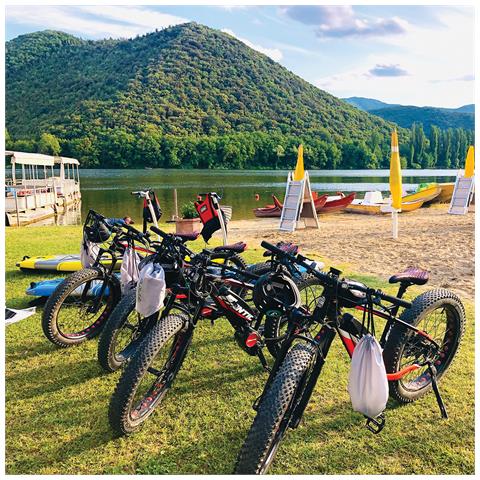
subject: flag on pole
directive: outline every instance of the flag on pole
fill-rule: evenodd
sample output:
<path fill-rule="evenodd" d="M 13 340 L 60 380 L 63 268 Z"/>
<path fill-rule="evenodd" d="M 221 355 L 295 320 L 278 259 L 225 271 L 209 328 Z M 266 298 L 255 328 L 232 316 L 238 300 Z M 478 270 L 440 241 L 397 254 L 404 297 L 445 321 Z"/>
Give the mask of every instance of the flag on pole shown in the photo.
<path fill-rule="evenodd" d="M 466 161 L 465 166 L 464 177 L 469 178 L 473 177 L 474 175 L 474 147 L 470 146 L 467 153 Z"/>
<path fill-rule="evenodd" d="M 401 210 L 402 196 L 402 178 L 400 158 L 399 153 L 398 138 L 396 129 L 392 132 L 391 141 L 391 149 L 390 172 L 390 177 L 389 182 L 391 194 L 392 202 L 392 208 L 397 210 Z"/>
<path fill-rule="evenodd" d="M 294 173 L 293 178 L 294 181 L 298 181 L 303 180 L 304 176 L 304 171 L 303 150 L 303 146 L 301 143 L 298 148 L 298 153 L 297 162 Z"/>

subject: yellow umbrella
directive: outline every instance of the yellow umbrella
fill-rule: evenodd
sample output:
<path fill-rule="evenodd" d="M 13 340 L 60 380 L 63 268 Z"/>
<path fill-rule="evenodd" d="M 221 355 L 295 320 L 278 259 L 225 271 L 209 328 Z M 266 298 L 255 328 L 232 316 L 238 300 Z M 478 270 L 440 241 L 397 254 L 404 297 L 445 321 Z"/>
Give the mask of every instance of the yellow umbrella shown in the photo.
<path fill-rule="evenodd" d="M 297 162 L 294 173 L 293 178 L 294 181 L 298 181 L 303 180 L 304 176 L 304 171 L 303 150 L 303 146 L 301 143 L 298 148 L 298 153 Z"/>
<path fill-rule="evenodd" d="M 474 175 L 474 147 L 470 146 L 468 150 L 465 165 L 464 177 L 469 178 L 473 177 Z"/>
<path fill-rule="evenodd" d="M 389 181 L 390 187 L 392 204 L 393 236 L 394 239 L 398 238 L 398 213 L 401 209 L 402 201 L 402 178 L 400 158 L 399 153 L 398 138 L 396 129 L 392 132 L 391 141 L 391 149 L 390 172 L 390 177 Z"/>

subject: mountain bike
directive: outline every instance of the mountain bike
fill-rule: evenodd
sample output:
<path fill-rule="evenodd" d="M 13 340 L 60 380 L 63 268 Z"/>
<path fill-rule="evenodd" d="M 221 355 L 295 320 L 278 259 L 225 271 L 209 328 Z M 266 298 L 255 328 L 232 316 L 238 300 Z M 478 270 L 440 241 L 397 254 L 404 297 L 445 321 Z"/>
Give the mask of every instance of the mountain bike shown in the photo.
<path fill-rule="evenodd" d="M 390 278 L 390 283 L 399 283 L 397 297 L 391 296 L 358 282 L 341 277 L 341 272 L 333 268 L 327 273 L 313 270 L 301 255 L 294 256 L 278 251 L 277 247 L 262 241 L 262 246 L 277 255 L 282 255 L 293 263 L 302 265 L 321 281 L 324 287 L 323 295 L 317 299 L 314 309 L 287 308 L 288 329 L 263 392 L 254 405 L 257 413 L 237 459 L 235 474 L 263 474 L 269 468 L 288 429 L 294 429 L 298 426 L 316 385 L 332 343 L 337 333 L 350 358 L 358 341 L 366 334 L 375 335 L 375 318 L 383 320 L 385 324 L 380 340 L 391 396 L 401 403 L 413 402 L 433 389 L 442 417 L 447 417 L 447 412 L 438 388 L 438 382 L 447 371 L 459 347 L 465 329 L 465 311 L 460 299 L 450 291 L 443 289 L 434 289 L 418 295 L 411 303 L 401 298 L 411 285 L 424 285 L 429 279 L 426 271 L 411 268 Z M 374 433 L 379 433 L 385 425 L 385 418 L 382 414 L 375 419 L 367 418 L 366 427 Z M 347 309 L 362 311 L 362 321 L 357 320 Z"/>
<path fill-rule="evenodd" d="M 124 369 L 112 396 L 109 409 L 109 422 L 116 434 L 130 434 L 146 421 L 160 403 L 171 386 L 181 366 L 190 346 L 198 320 L 206 318 L 212 322 L 221 317 L 226 317 L 234 331 L 234 337 L 238 344 L 248 355 L 257 356 L 264 369 L 269 369 L 263 351 L 265 340 L 262 333 L 262 323 L 263 313 L 233 290 L 239 285 L 253 291 L 253 297 L 264 292 L 267 285 L 271 285 L 284 300 L 285 304 L 301 305 L 302 301 L 300 290 L 307 290 L 309 285 L 318 285 L 317 280 L 312 277 L 307 278 L 303 287 L 298 288 L 292 278 L 279 271 L 275 271 L 260 277 L 248 271 L 242 271 L 241 275 L 256 282 L 254 286 L 239 278 L 226 279 L 226 275 L 211 269 L 217 267 L 212 261 L 212 251 L 206 249 L 191 258 L 189 268 L 184 270 L 185 284 L 173 286 L 165 308 L 166 312 L 146 336 Z M 178 302 L 178 295 L 186 295 L 186 302 Z M 222 269 L 226 270 L 234 268 L 226 264 Z"/>
<path fill-rule="evenodd" d="M 123 366 L 131 357 L 145 336 L 153 327 L 159 319 L 160 311 L 149 317 L 144 318 L 135 310 L 136 302 L 136 290 L 133 289 L 122 298 L 109 317 L 103 329 L 98 345 L 98 360 L 103 369 L 108 372 L 114 372 Z M 188 268 L 189 260 L 195 254 L 184 245 L 185 236 L 176 234 L 163 234 L 163 241 L 158 245 L 151 246 L 156 252 L 152 257 L 161 264 L 165 271 L 167 287 L 183 283 L 182 268 Z M 254 273 L 259 271 L 263 264 L 258 266 L 253 265 L 248 268 L 245 262 L 240 255 L 244 250 L 246 246 L 243 242 L 228 246 L 214 247 L 210 258 L 213 264 L 210 268 L 220 274 L 225 281 L 229 281 L 232 288 L 240 297 L 245 298 L 246 288 L 244 282 L 236 282 L 235 278 L 242 276 L 243 271 Z M 177 294 L 176 300 L 180 302 L 187 299 L 186 294 Z M 161 314 L 165 315 L 169 313 L 169 309 L 164 309 Z"/>
<path fill-rule="evenodd" d="M 150 248 L 149 233 L 141 233 L 133 227 L 123 222 L 113 221 L 90 209 L 84 227 L 84 233 L 98 248 L 95 260 L 90 268 L 85 268 L 69 275 L 58 285 L 46 302 L 42 317 L 42 326 L 45 336 L 54 344 L 61 347 L 73 346 L 93 338 L 99 334 L 108 317 L 121 297 L 120 281 L 114 271 L 128 245 L 143 254 L 154 253 Z"/>

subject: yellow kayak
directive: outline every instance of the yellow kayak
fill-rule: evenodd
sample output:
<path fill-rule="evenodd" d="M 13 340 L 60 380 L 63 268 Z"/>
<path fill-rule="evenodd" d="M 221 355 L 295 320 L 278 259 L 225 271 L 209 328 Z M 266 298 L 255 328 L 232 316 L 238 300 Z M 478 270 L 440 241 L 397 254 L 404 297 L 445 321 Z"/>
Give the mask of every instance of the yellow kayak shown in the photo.
<path fill-rule="evenodd" d="M 39 256 L 31 257 L 25 256 L 22 261 L 19 262 L 15 265 L 22 270 L 35 271 L 45 271 L 68 272 L 72 272 L 80 270 L 83 268 L 80 261 L 80 255 L 76 254 L 72 254 L 68 255 L 57 255 Z M 107 258 L 100 263 L 108 266 L 111 262 L 110 258 Z M 115 270 L 119 270 L 121 265 L 121 258 L 115 266 Z"/>

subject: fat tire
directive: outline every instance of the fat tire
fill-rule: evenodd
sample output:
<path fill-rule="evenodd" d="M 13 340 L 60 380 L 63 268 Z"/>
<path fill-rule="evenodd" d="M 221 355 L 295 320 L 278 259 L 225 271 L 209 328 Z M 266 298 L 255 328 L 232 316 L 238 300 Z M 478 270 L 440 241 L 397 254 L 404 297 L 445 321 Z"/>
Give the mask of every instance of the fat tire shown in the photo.
<path fill-rule="evenodd" d="M 264 473 L 264 464 L 270 451 L 277 430 L 280 426 L 285 416 L 289 411 L 304 376 L 308 369 L 315 354 L 315 348 L 312 344 L 297 343 L 287 354 L 272 383 L 259 405 L 256 416 L 238 456 L 234 474 L 255 474 Z"/>
<path fill-rule="evenodd" d="M 184 314 L 170 314 L 165 317 L 158 323 L 154 327 L 144 339 L 135 354 L 125 368 L 116 386 L 109 405 L 109 423 L 116 435 L 129 435 L 139 428 L 153 412 L 158 404 L 138 421 L 133 422 L 130 416 L 130 412 L 136 391 L 144 375 L 158 353 L 171 337 L 179 333 L 188 324 L 188 315 Z M 181 368 L 185 355 L 182 356 L 177 371 Z"/>
<path fill-rule="evenodd" d="M 444 368 L 438 373 L 437 378 L 439 379 L 443 376 L 450 366 L 453 360 L 464 335 L 466 318 L 464 307 L 459 297 L 449 290 L 443 289 L 435 289 L 426 292 L 416 297 L 412 303 L 412 307 L 404 310 L 399 318 L 409 324 L 416 326 L 421 320 L 423 315 L 434 309 L 441 307 L 443 305 L 449 305 L 456 316 L 456 337 L 453 341 L 453 350 L 450 348 L 450 355 Z M 383 356 L 387 373 L 392 373 L 398 370 L 403 350 L 411 334 L 407 328 L 399 324 L 397 324 L 392 327 L 385 345 Z M 420 398 L 429 392 L 432 388 L 431 382 L 427 382 L 426 386 L 415 391 L 406 390 L 400 380 L 389 382 L 390 395 L 399 402 L 403 404 L 410 403 Z"/>
<path fill-rule="evenodd" d="M 71 274 L 60 283 L 49 297 L 45 305 L 42 316 L 42 327 L 44 334 L 49 341 L 58 346 L 64 348 L 80 344 L 97 336 L 101 331 L 110 313 L 118 302 L 120 298 L 120 294 L 119 287 L 115 287 L 116 283 L 110 282 L 109 288 L 112 289 L 113 301 L 109 307 L 106 306 L 104 312 L 98 320 L 93 323 L 98 323 L 89 334 L 78 338 L 65 337 L 58 329 L 57 320 L 58 313 L 67 297 L 77 288 L 88 281 L 99 280 L 103 279 L 103 274 L 100 270 L 88 268 L 80 270 Z"/>
<path fill-rule="evenodd" d="M 136 304 L 136 290 L 134 289 L 126 294 L 115 307 L 105 324 L 102 330 L 98 345 L 98 360 L 101 367 L 107 372 L 114 372 L 122 367 L 124 361 L 119 361 L 115 355 L 114 346 L 117 335 L 134 309 Z"/>

